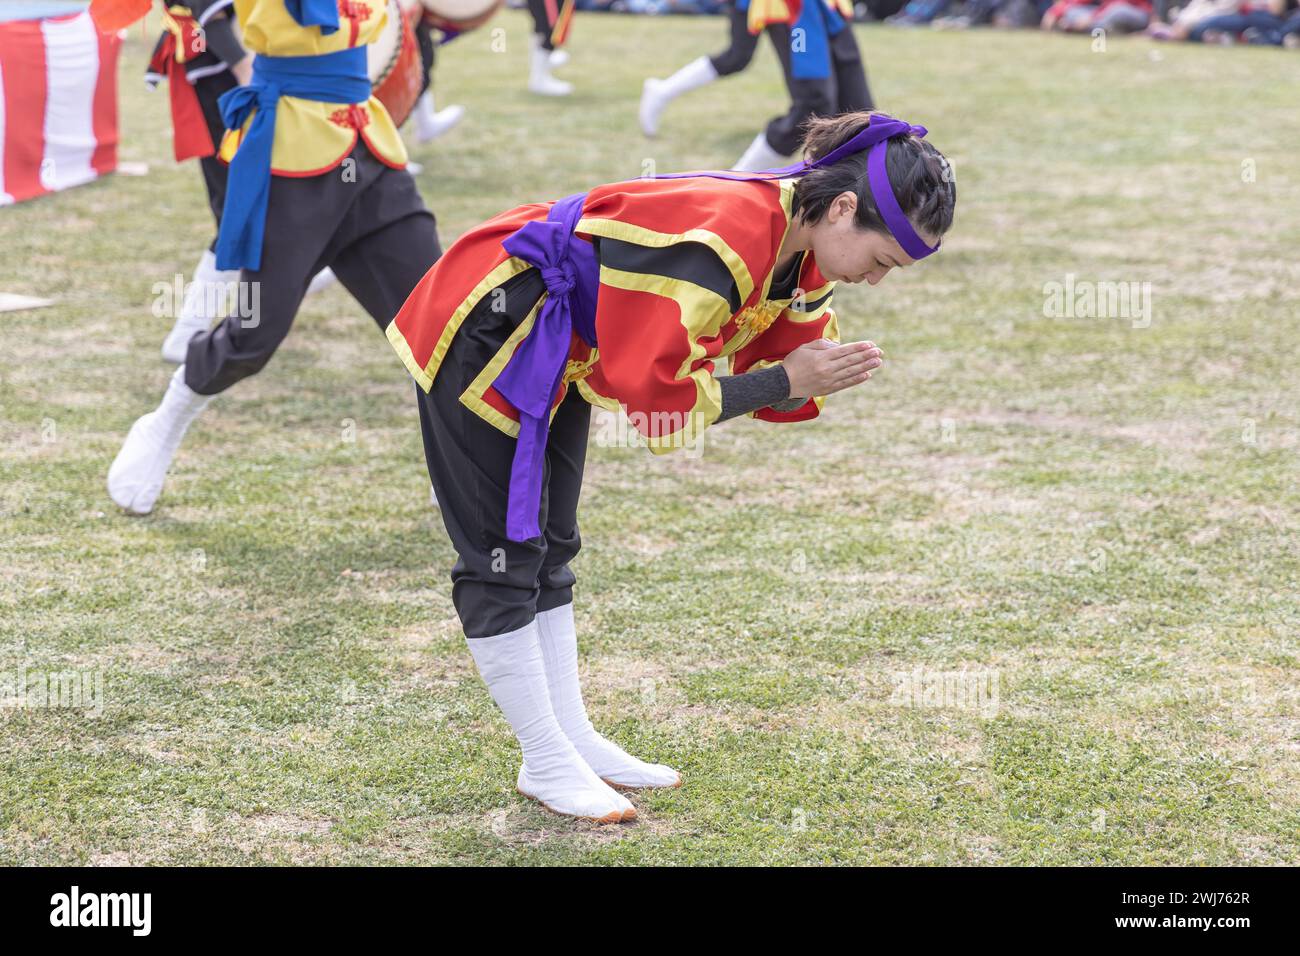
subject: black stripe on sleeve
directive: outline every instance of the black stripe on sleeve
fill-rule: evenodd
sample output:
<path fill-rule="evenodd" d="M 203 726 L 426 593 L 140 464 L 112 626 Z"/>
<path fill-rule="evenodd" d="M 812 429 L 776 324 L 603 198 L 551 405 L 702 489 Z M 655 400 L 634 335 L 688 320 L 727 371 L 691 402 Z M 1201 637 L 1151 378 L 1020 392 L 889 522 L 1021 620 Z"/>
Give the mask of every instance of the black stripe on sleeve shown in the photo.
<path fill-rule="evenodd" d="M 650 247 L 601 236 L 597 241 L 597 256 L 602 265 L 631 273 L 663 276 L 689 282 L 714 292 L 727 301 L 733 314 L 739 311 L 742 303 L 740 295 L 730 270 L 717 252 L 704 243 L 684 242 L 665 247 Z"/>
<path fill-rule="evenodd" d="M 791 309 L 793 311 L 811 314 L 816 311 L 832 297 L 834 290 L 833 288 L 822 296 L 812 301 L 805 301 L 797 308 L 792 304 Z"/>

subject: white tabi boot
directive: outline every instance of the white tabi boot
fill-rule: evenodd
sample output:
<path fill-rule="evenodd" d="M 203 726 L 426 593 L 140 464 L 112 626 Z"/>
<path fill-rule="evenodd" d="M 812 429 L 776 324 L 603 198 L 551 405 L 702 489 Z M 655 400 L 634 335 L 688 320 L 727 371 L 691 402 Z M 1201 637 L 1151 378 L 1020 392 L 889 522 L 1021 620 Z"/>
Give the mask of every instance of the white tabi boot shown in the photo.
<path fill-rule="evenodd" d="M 312 277 L 308 285 L 306 292 L 307 295 L 312 295 L 320 292 L 337 282 L 337 277 L 330 267 L 326 267 Z"/>
<path fill-rule="evenodd" d="M 416 131 L 417 142 L 424 143 L 437 139 L 451 130 L 464 118 L 465 110 L 463 106 L 453 105 L 436 111 L 432 90 L 427 90 L 420 98 L 415 109 Z"/>
<path fill-rule="evenodd" d="M 548 696 L 546 674 L 538 638 L 537 620 L 515 631 L 485 638 L 466 639 L 472 656 L 491 694 L 520 743 L 524 758 L 517 780 L 518 791 L 558 814 L 591 820 L 604 824 L 636 819 L 636 811 L 632 804 L 602 781 L 586 763 L 561 729 Z"/>
<path fill-rule="evenodd" d="M 672 100 L 685 93 L 713 82 L 719 77 L 709 57 L 702 56 L 683 67 L 666 79 L 649 78 L 645 80 L 638 115 L 641 128 L 645 136 L 652 137 L 657 135 L 660 117 L 663 111 Z"/>
<path fill-rule="evenodd" d="M 661 764 L 650 764 L 633 757 L 596 732 L 586 712 L 579 683 L 576 634 L 571 603 L 538 614 L 537 621 L 551 704 L 560 726 L 577 751 L 596 774 L 608 784 L 625 788 L 668 788 L 680 786 L 681 778 L 676 770 Z"/>
<path fill-rule="evenodd" d="M 149 513 L 160 495 L 169 466 L 189 425 L 210 401 L 212 397 L 197 394 L 184 384 L 184 365 L 180 365 L 174 373 L 162 401 L 157 409 L 141 417 L 133 424 L 122 447 L 110 468 L 107 479 L 108 492 L 115 503 L 130 512 L 141 515 Z"/>
<path fill-rule="evenodd" d="M 221 305 L 228 301 L 230 288 L 239 278 L 239 270 L 221 271 L 216 268 L 215 254 L 206 249 L 194 271 L 193 279 L 186 288 L 183 303 L 174 325 L 161 346 L 161 354 L 166 361 L 180 364 L 185 361 L 189 340 L 198 333 L 208 331 L 217 319 L 221 317 Z"/>
<path fill-rule="evenodd" d="M 755 138 L 742 156 L 732 168 L 736 171 L 761 171 L 774 168 L 779 168 L 790 164 L 791 158 L 778 153 L 768 144 L 765 131 L 761 131 Z"/>
<path fill-rule="evenodd" d="M 551 74 L 552 65 L 550 60 L 551 52 L 542 47 L 540 35 L 533 34 L 531 40 L 532 44 L 530 77 L 528 87 L 531 92 L 547 96 L 568 96 L 572 91 L 572 84 L 555 78 Z"/>

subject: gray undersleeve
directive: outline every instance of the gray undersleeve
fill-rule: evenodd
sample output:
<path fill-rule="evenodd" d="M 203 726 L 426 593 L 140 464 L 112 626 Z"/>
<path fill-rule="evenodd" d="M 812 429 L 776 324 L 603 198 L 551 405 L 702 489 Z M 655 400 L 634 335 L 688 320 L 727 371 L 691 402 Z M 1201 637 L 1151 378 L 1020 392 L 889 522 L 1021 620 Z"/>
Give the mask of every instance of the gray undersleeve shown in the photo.
<path fill-rule="evenodd" d="M 778 364 L 767 368 L 738 375 L 722 376 L 717 379 L 721 388 L 722 408 L 718 421 L 723 421 L 767 407 L 780 411 L 792 411 L 802 406 L 807 399 L 790 397 L 790 383 L 784 368 Z"/>

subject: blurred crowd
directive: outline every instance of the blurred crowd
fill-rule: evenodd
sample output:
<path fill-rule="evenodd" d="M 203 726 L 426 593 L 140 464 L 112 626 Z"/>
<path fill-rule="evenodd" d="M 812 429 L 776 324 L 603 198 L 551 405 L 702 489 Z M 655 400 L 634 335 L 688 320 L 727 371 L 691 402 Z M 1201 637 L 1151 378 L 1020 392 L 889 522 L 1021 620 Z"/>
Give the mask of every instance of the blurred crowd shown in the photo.
<path fill-rule="evenodd" d="M 907 27 L 931 26 L 942 29 L 962 29 L 980 26 L 1007 28 L 1039 27 L 1045 30 L 1080 33 L 1144 33 L 1156 40 L 1175 40 L 1226 45 L 1242 43 L 1300 48 L 1300 0 L 1191 0 L 1180 4 L 1174 0 L 912 0 L 899 4 L 899 9 L 883 18 L 887 23 Z"/>
<path fill-rule="evenodd" d="M 977 27 L 1028 28 L 1091 34 L 1099 30 L 1108 33 L 1143 33 L 1157 40 L 1175 40 L 1226 45 L 1242 43 L 1300 48 L 1300 0 L 1060 0 L 858 0 L 856 7 L 859 21 L 881 20 L 898 27 L 932 27 L 938 29 L 964 29 Z M 719 14 L 726 8 L 726 0 L 575 0 L 578 10 L 660 15 L 679 14 Z"/>

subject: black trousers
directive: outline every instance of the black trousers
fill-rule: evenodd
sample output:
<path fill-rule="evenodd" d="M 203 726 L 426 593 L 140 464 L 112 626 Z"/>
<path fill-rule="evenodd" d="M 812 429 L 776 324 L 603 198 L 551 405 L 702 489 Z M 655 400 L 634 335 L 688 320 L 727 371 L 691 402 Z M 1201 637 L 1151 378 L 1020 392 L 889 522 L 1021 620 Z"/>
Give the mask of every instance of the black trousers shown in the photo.
<path fill-rule="evenodd" d="M 341 166 L 313 178 L 272 176 L 260 270 L 242 270 L 238 308 L 211 331 L 197 335 L 189 343 L 185 367 L 185 383 L 198 394 L 214 395 L 262 369 L 288 333 L 312 277 L 324 267 L 332 267 L 341 284 L 358 300 L 383 331 L 416 285 L 441 254 L 434 217 L 425 206 L 409 173 L 380 162 L 360 140 Z"/>
<path fill-rule="evenodd" d="M 214 145 L 219 148 L 224 132 L 218 101 L 221 95 L 238 84 L 229 69 L 200 79 L 194 84 L 195 93 Z M 228 167 L 214 156 L 200 158 L 199 162 L 212 213 L 219 229 L 226 190 Z M 215 233 L 209 250 L 215 250 L 216 238 Z M 179 77 L 174 81 L 181 82 Z"/>
<path fill-rule="evenodd" d="M 573 385 L 550 423 L 539 524 L 544 534 L 523 544 L 507 540 L 506 521 L 509 479 L 516 441 L 460 403 L 459 397 L 544 292 L 544 284 L 534 268 L 509 280 L 503 297 L 486 296 L 466 318 L 438 370 L 429 394 L 416 387 L 426 460 L 446 529 L 459 557 L 451 573 L 454 602 L 466 636 L 472 639 L 502 634 L 527 625 L 535 614 L 571 602 L 575 577 L 569 566 L 581 547 L 577 514 L 589 429 L 590 407 Z M 506 302 L 503 311 L 493 311 L 493 303 Z"/>
<path fill-rule="evenodd" d="M 432 34 L 432 26 L 422 19 L 415 29 L 416 40 L 421 59 L 422 69 L 421 94 L 427 92 L 431 85 L 433 72 L 436 62 L 436 46 Z"/>
<path fill-rule="evenodd" d="M 528 0 L 528 8 L 533 20 L 534 32 L 540 37 L 541 47 L 549 51 L 555 48 L 551 37 L 554 24 L 549 18 L 546 5 L 546 0 Z M 554 0 L 557 14 L 564 0 Z"/>
<path fill-rule="evenodd" d="M 724 51 L 709 58 L 710 62 L 719 76 L 726 76 L 741 72 L 748 67 L 754 56 L 758 45 L 758 37 L 749 32 L 747 23 L 748 11 L 737 9 L 735 4 L 728 4 L 729 33 L 729 47 Z"/>
<path fill-rule="evenodd" d="M 827 79 L 809 79 L 795 78 L 792 73 L 791 28 L 785 25 L 771 25 L 767 29 L 778 54 L 792 102 L 789 112 L 772 120 L 766 130 L 767 143 L 778 153 L 788 156 L 797 153 L 802 143 L 803 125 L 813 116 L 832 116 L 847 112 L 872 109 L 873 104 L 861 55 L 850 25 L 846 24 L 839 34 L 830 38 L 831 74 Z"/>

